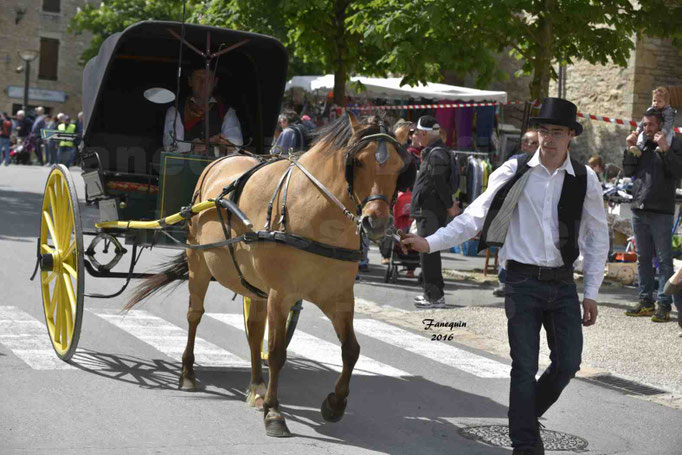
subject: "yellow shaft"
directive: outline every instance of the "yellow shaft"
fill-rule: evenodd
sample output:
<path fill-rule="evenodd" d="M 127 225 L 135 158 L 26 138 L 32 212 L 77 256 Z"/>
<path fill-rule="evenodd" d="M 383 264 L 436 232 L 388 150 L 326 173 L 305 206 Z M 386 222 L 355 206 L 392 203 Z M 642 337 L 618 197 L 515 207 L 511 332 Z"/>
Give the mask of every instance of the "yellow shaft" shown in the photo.
<path fill-rule="evenodd" d="M 107 228 L 110 229 L 126 229 L 130 228 L 139 229 L 159 229 L 167 225 L 172 225 L 182 221 L 184 219 L 179 212 L 177 213 L 159 220 L 149 221 L 113 221 L 96 223 L 95 227 L 99 229 Z M 191 209 L 193 213 L 199 213 L 205 210 L 210 209 L 215 207 L 215 201 L 205 201 L 194 205 Z"/>

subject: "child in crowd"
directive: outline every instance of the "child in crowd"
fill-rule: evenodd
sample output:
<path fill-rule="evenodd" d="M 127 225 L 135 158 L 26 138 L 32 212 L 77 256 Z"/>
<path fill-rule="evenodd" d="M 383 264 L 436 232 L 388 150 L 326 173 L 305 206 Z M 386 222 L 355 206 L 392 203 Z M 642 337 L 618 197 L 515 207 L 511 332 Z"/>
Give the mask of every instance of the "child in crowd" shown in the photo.
<path fill-rule="evenodd" d="M 665 87 L 658 87 L 652 91 L 652 107 L 661 113 L 663 120 L 663 124 L 661 129 L 665 136 L 667 144 L 671 144 L 674 132 L 674 120 L 676 111 L 670 105 L 670 91 Z M 634 139 L 633 134 L 637 140 L 637 145 L 629 148 L 629 152 L 638 157 L 646 144 L 647 137 L 643 131 L 643 123 L 640 121 L 636 130 L 628 137 Z M 660 148 L 657 146 L 655 151 L 659 152 Z"/>

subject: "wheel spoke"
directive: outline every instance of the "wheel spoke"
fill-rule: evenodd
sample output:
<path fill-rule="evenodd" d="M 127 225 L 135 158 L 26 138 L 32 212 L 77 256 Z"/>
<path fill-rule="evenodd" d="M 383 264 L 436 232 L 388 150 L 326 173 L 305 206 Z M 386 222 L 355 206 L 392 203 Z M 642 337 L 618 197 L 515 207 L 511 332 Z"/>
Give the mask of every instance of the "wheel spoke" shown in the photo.
<path fill-rule="evenodd" d="M 55 254 L 55 250 L 48 245 L 46 244 L 41 244 L 41 253 L 54 254 Z"/>
<path fill-rule="evenodd" d="M 54 218 L 54 223 L 59 224 L 59 213 L 57 209 L 57 198 L 55 193 L 54 186 L 50 187 L 48 187 L 47 190 L 48 195 L 53 218 Z"/>
<path fill-rule="evenodd" d="M 63 228 L 62 235 L 62 240 L 61 244 L 65 246 L 69 244 L 72 236 L 73 226 L 73 218 L 71 215 L 70 205 L 67 200 L 66 204 L 66 208 L 64 211 L 64 216 L 62 219 L 62 224 Z"/>
<path fill-rule="evenodd" d="M 50 296 L 48 291 L 49 301 L 46 309 L 46 313 L 49 319 L 54 320 L 54 310 L 57 303 L 58 297 L 57 293 L 59 285 L 59 282 L 56 282 L 51 294 Z M 49 292 L 49 285 L 48 290 Z"/>
<path fill-rule="evenodd" d="M 76 279 L 78 278 L 78 274 L 76 270 L 69 264 L 65 262 L 63 262 L 62 265 L 64 269 L 68 272 L 68 275 L 67 274 L 63 275 L 66 277 L 67 276 L 69 275 Z"/>
<path fill-rule="evenodd" d="M 53 281 L 56 276 L 57 276 L 57 272 L 56 271 L 52 271 L 44 278 L 43 279 L 41 275 L 41 281 L 43 285 L 46 285 Z"/>
<path fill-rule="evenodd" d="M 49 214 L 47 211 L 43 211 L 43 217 L 46 224 L 49 232 L 54 244 L 55 249 L 59 250 L 59 242 L 52 219 L 51 219 Z"/>
<path fill-rule="evenodd" d="M 63 254 L 62 256 L 64 261 L 68 260 L 68 258 L 73 252 L 76 247 L 76 243 L 74 238 L 74 241 L 71 243 Z"/>
<path fill-rule="evenodd" d="M 61 344 L 61 336 L 64 324 L 64 319 L 63 304 L 64 300 L 63 293 L 63 281 L 58 280 L 55 287 L 56 311 L 54 338 L 55 343 Z"/>
<path fill-rule="evenodd" d="M 70 335 L 73 331 L 73 322 L 77 304 L 76 298 L 74 292 L 72 283 L 70 278 L 68 274 L 62 274 L 65 286 L 65 291 L 67 295 L 69 305 L 64 308 L 68 332 Z"/>

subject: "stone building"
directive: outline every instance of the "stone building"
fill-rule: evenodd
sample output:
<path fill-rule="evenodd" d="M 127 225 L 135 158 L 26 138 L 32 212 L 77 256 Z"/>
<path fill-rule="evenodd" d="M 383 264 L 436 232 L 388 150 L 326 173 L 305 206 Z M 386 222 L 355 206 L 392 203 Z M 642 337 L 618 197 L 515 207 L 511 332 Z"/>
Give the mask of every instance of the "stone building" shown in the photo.
<path fill-rule="evenodd" d="M 53 114 L 65 112 L 74 118 L 81 109 L 81 97 L 82 67 L 79 63 L 81 53 L 89 45 L 91 37 L 87 34 L 77 36 L 66 31 L 70 20 L 87 0 L 2 0 L 3 12 L 0 17 L 0 110 L 13 114 L 22 107 L 25 79 L 25 65 L 18 52 L 37 51 L 40 55 L 30 63 L 29 84 L 29 110 L 41 105 Z"/>

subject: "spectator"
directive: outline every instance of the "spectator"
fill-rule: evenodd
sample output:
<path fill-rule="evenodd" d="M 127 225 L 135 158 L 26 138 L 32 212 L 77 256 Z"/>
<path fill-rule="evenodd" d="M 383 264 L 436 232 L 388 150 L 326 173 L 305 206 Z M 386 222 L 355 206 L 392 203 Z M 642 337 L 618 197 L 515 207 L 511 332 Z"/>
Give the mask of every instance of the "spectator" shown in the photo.
<path fill-rule="evenodd" d="M 421 153 L 421 164 L 412 194 L 411 215 L 416 221 L 419 236 L 427 236 L 433 234 L 441 227 L 446 225 L 448 213 L 458 209 L 458 203 L 452 199 L 459 186 L 459 170 L 452 153 L 445 146 L 440 137 L 440 127 L 435 118 L 431 116 L 423 116 L 419 118 L 413 138 L 413 145 L 424 148 Z M 448 306 L 444 297 L 444 283 L 440 252 L 420 254 L 424 294 L 415 298 L 415 305 L 419 308 L 444 308 Z"/>
<path fill-rule="evenodd" d="M 511 156 L 509 159 L 517 159 L 525 156 L 534 154 L 537 150 L 539 145 L 538 132 L 533 128 L 528 128 L 522 137 L 521 146 L 522 153 Z M 501 264 L 498 269 L 498 276 L 499 286 L 493 290 L 493 295 L 500 297 L 505 297 L 505 287 L 506 271 Z"/>
<path fill-rule="evenodd" d="M 6 111 L 0 115 L 0 162 L 4 162 L 4 165 L 7 166 L 10 164 L 10 156 L 11 136 L 13 128 L 13 125 Z"/>
<path fill-rule="evenodd" d="M 670 145 L 674 134 L 674 127 L 675 111 L 670 105 L 670 91 L 665 87 L 658 87 L 652 91 L 652 104 L 650 108 L 658 111 L 662 118 L 661 130 L 665 138 L 667 144 Z M 642 151 L 647 141 L 647 136 L 643 127 L 643 122 L 640 122 L 635 130 L 628 137 L 629 152 L 636 156 Z M 660 146 L 656 146 L 656 152 L 660 152 Z"/>
<path fill-rule="evenodd" d="M 56 141 L 52 140 L 47 140 L 45 144 L 46 146 L 46 153 L 45 157 L 46 165 L 53 165 L 58 163 L 57 154 L 57 146 Z M 57 130 L 60 122 L 59 118 L 63 119 L 64 113 L 60 113 L 55 117 L 50 117 L 46 118 L 46 130 Z"/>
<path fill-rule="evenodd" d="M 46 116 L 44 113 L 44 109 L 42 106 L 38 106 L 35 111 L 37 116 L 33 124 L 30 135 L 32 144 L 39 164 L 42 165 L 44 164 L 43 153 L 43 143 L 41 135 L 41 129 L 45 128 L 46 122 Z"/>
<path fill-rule="evenodd" d="M 664 293 L 665 282 L 673 275 L 672 248 L 672 234 L 677 182 L 682 176 L 682 143 L 674 137 L 669 145 L 662 130 L 663 119 L 659 110 L 650 107 L 645 113 L 642 121 L 643 131 L 647 138 L 642 148 L 633 153 L 634 138 L 630 136 L 627 140 L 629 147 L 624 154 L 623 165 L 624 175 L 633 178 L 632 197 L 632 223 L 638 256 L 639 294 L 639 303 L 632 309 L 625 313 L 629 316 L 651 316 L 653 322 L 665 322 L 670 320 L 672 298 Z M 655 252 L 658 262 L 658 286 L 656 286 L 652 262 Z M 658 308 L 656 311 L 654 294 L 658 289 Z"/>
<path fill-rule="evenodd" d="M 305 122 L 301 120 L 296 112 L 292 110 L 286 110 L 278 117 L 278 122 L 282 128 L 282 132 L 278 137 L 271 150 L 271 154 L 276 155 L 295 153 L 306 151 L 311 144 L 311 134 L 315 127 L 313 122 L 309 120 Z"/>
<path fill-rule="evenodd" d="M 22 142 L 26 140 L 31 132 L 32 124 L 31 120 L 26 116 L 24 110 L 18 110 L 16 117 L 16 121 L 15 128 L 17 132 L 17 137 L 22 139 Z"/>
<path fill-rule="evenodd" d="M 600 155 L 596 154 L 588 159 L 588 164 L 595 172 L 601 183 L 603 181 L 604 173 L 604 163 L 603 159 Z"/>
<path fill-rule="evenodd" d="M 481 245 L 484 249 L 489 243 L 504 244 L 499 254 L 507 270 L 505 312 L 508 320 L 507 329 L 512 358 L 509 412 L 509 431 L 514 454 L 545 454 L 538 420 L 556 401 L 580 367 L 583 341 L 582 325 L 589 326 L 595 324 L 598 312 L 596 300 L 603 278 L 609 243 L 609 237 L 600 184 L 592 169 L 570 158 L 567 147 L 570 141 L 583 130 L 577 120 L 577 106 L 561 98 L 545 98 L 538 116 L 529 120 L 539 126 L 539 151 L 532 156 L 507 161 L 491 175 L 487 189 L 461 215 L 426 239 L 410 234 L 401 242 L 404 247 L 427 253 L 445 249 L 469 239 L 481 231 Z M 543 325 L 547 334 L 551 364 L 537 381 L 540 330 Z M 579 299 L 573 277 L 573 263 L 583 253 L 584 286 L 583 313 L 581 318 Z"/>
<path fill-rule="evenodd" d="M 76 151 L 74 142 L 71 140 L 63 140 L 59 142 L 58 157 L 58 162 L 67 166 L 68 167 L 72 166 L 75 160 Z M 70 117 L 64 113 L 63 119 L 65 121 L 58 126 L 59 131 L 71 134 L 75 134 L 76 130 L 76 125 L 70 121 Z"/>
<path fill-rule="evenodd" d="M 401 118 L 394 125 L 393 132 L 398 142 L 404 146 L 409 146 L 414 129 L 414 124 Z M 409 211 L 411 195 L 411 189 L 406 192 L 409 195 L 398 194 L 398 200 L 402 197 L 402 204 L 398 203 L 393 207 L 394 213 L 394 224 L 397 228 L 399 217 L 404 221 L 409 221 Z M 390 263 L 391 251 L 393 247 L 393 237 L 387 234 L 382 240 L 380 246 L 380 252 L 382 256 L 381 263 L 385 265 Z M 409 267 L 407 277 L 414 277 L 414 268 Z M 402 228 L 405 233 L 409 230 L 409 223 L 407 223 L 407 228 Z"/>

